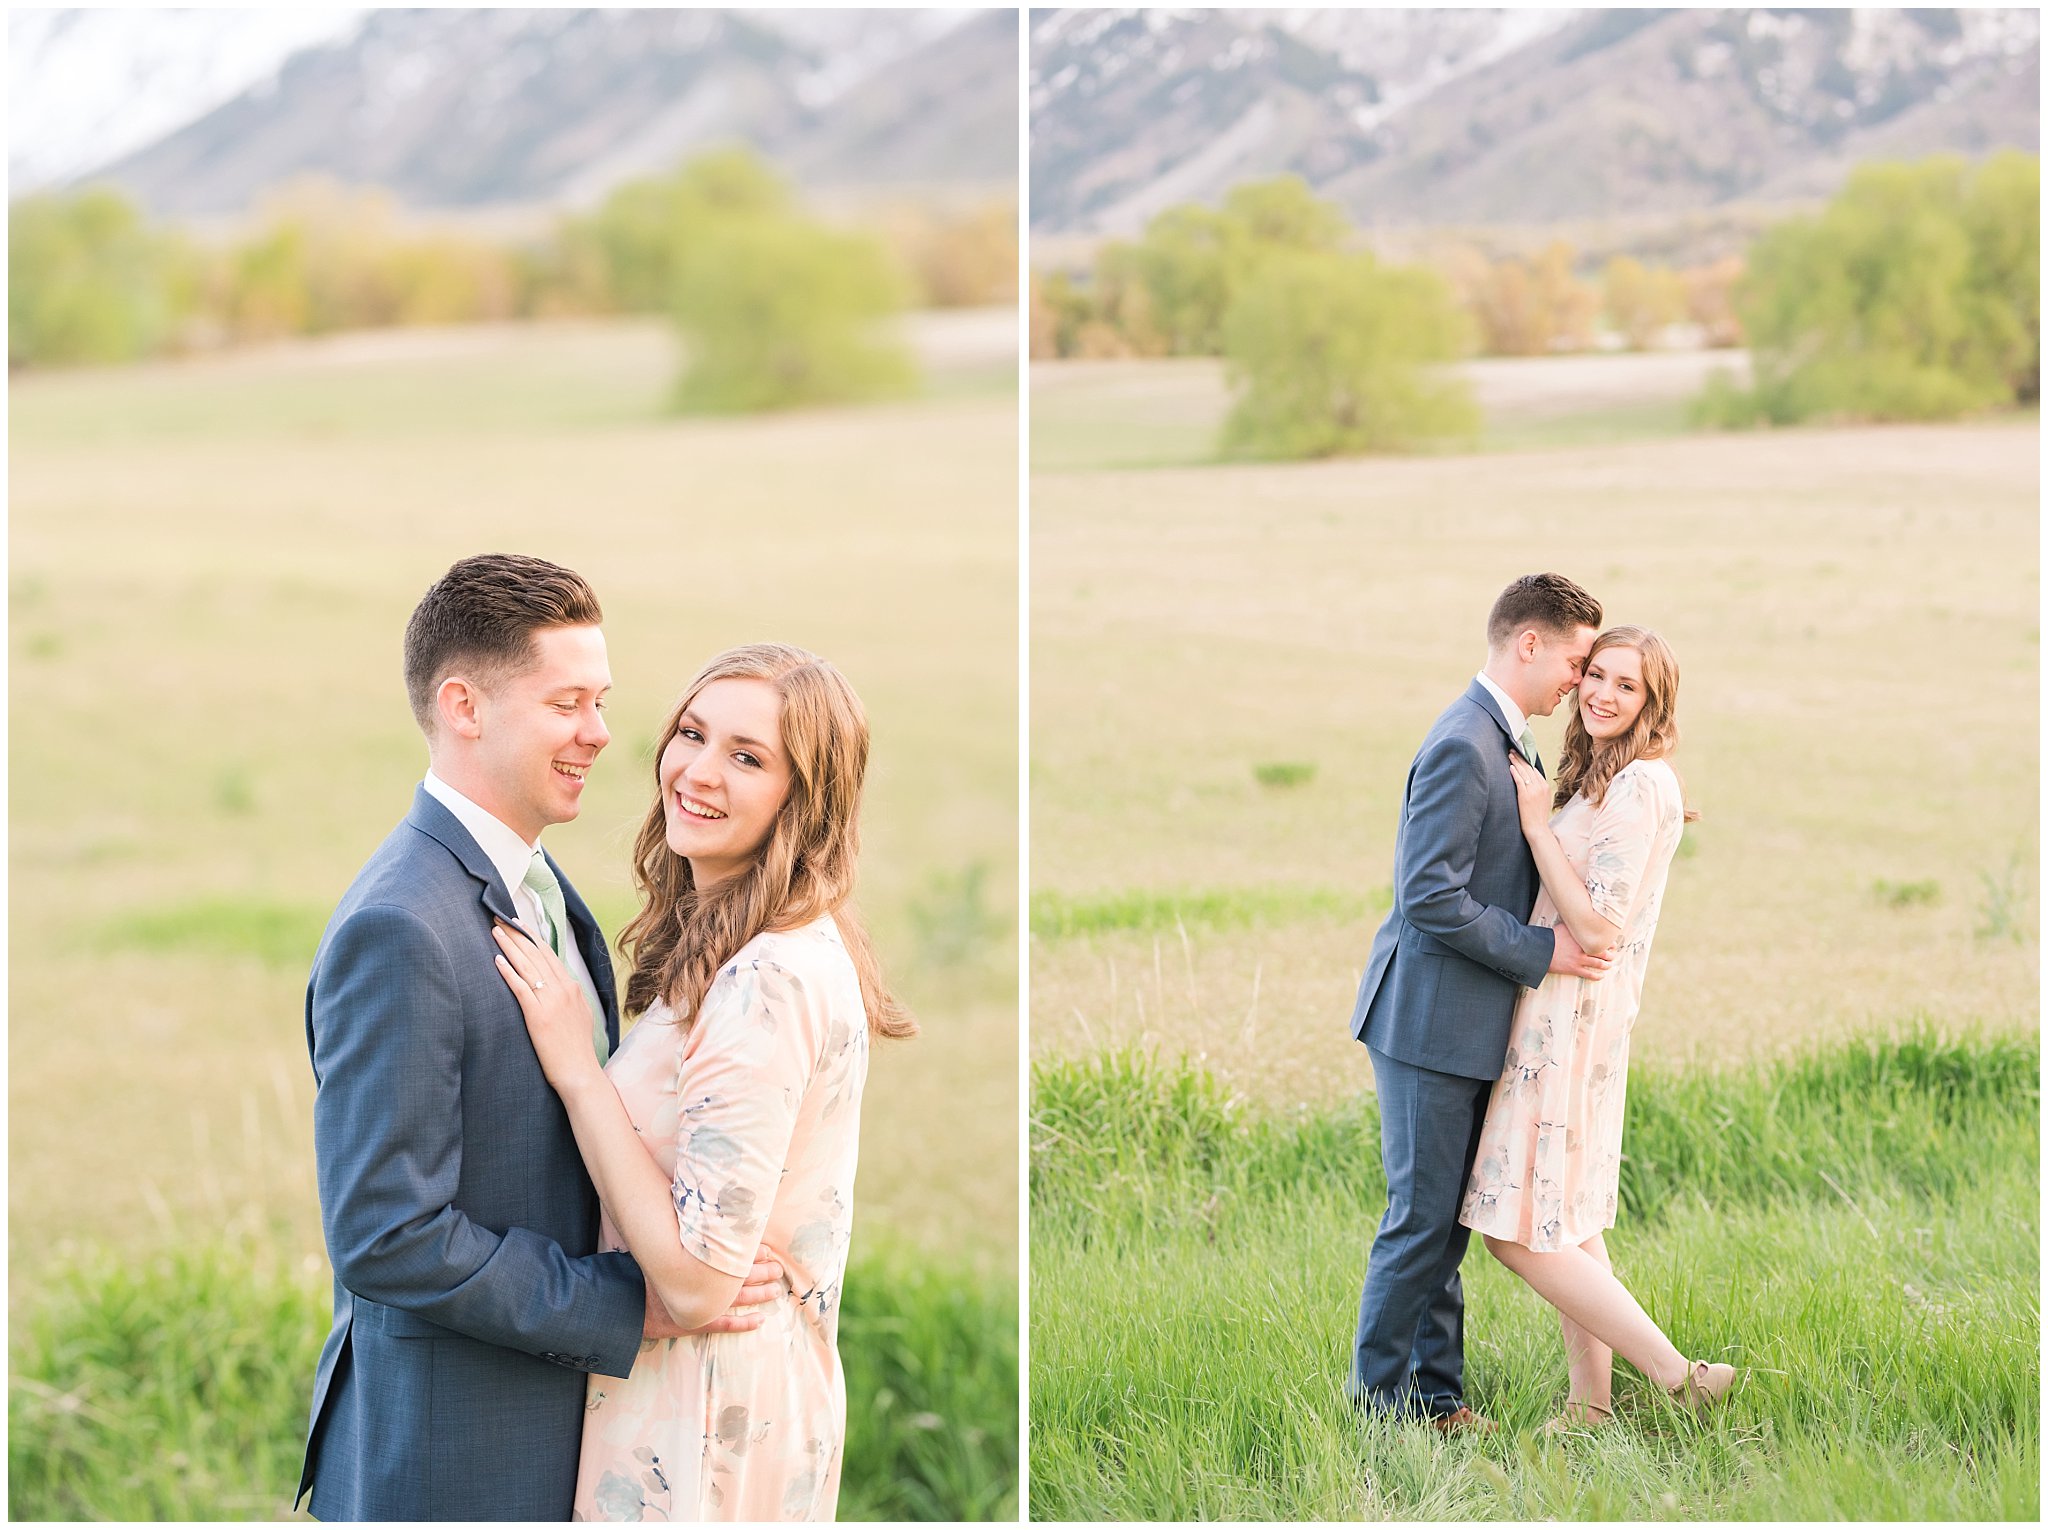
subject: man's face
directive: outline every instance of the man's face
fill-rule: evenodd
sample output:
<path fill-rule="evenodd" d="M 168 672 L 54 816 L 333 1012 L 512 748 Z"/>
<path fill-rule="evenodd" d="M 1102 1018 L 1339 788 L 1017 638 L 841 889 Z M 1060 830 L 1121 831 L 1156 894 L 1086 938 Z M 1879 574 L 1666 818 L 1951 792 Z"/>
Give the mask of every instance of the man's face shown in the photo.
<path fill-rule="evenodd" d="M 479 803 L 532 844 L 548 825 L 576 818 L 588 770 L 610 737 L 601 712 L 612 682 L 603 635 L 595 625 L 547 628 L 534 635 L 535 664 L 480 694 L 477 709 L 480 728 L 471 753 L 478 781 L 491 799 Z"/>
<path fill-rule="evenodd" d="M 1554 637 L 1536 628 L 1528 633 L 1536 638 L 1535 650 L 1529 661 L 1528 680 L 1529 716 L 1550 716 L 1556 707 L 1578 684 L 1597 632 L 1592 626 L 1581 626 L 1568 638 Z"/>

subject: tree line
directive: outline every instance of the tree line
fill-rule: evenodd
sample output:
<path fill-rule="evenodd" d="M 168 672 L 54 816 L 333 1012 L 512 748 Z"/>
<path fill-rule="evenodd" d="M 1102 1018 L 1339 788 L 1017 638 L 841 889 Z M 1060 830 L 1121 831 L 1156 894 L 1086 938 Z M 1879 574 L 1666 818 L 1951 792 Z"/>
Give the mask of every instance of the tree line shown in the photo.
<path fill-rule="evenodd" d="M 1236 397 L 1221 443 L 1225 456 L 1296 457 L 1403 448 L 1477 433 L 1478 414 L 1465 387 L 1437 364 L 1476 354 L 1518 356 L 1593 349 L 1603 326 L 1629 348 L 1646 349 L 1678 324 L 1705 346 L 1749 345 L 1754 376 L 1748 386 L 1721 372 L 1694 407 L 1696 424 L 1735 426 L 1813 420 L 1950 419 L 1973 410 L 2039 399 L 2039 157 L 2006 150 L 1974 166 L 1955 156 L 1861 166 L 1822 213 L 1772 225 L 1743 257 L 1678 269 L 1616 256 L 1590 280 L 1563 241 L 1530 256 L 1496 261 L 1456 247 L 1428 267 L 1385 262 L 1362 250 L 1342 211 L 1292 176 L 1236 186 L 1217 208 L 1188 204 L 1160 212 L 1137 240 L 1103 245 L 1085 283 L 1060 272 L 1031 278 L 1030 340 L 1032 357 L 1221 356 Z"/>
<path fill-rule="evenodd" d="M 687 408 L 752 408 L 896 391 L 912 376 L 907 354 L 874 333 L 878 322 L 911 306 L 954 307 L 1015 301 L 1017 261 L 1015 206 L 1001 201 L 944 213 L 905 204 L 880 210 L 858 229 L 829 224 L 804 211 L 792 186 L 758 157 L 740 149 L 702 156 L 667 175 L 624 184 L 592 213 L 562 217 L 542 235 L 514 242 L 409 227 L 388 193 L 320 180 L 293 182 L 269 198 L 246 233 L 213 243 L 150 221 L 114 187 L 31 195 L 11 204 L 9 246 L 9 368 L 108 363 L 350 329 L 611 314 L 666 314 L 683 330 L 692 360 L 678 395 Z"/>
<path fill-rule="evenodd" d="M 1737 296 L 1751 348 L 1752 380 L 1747 386 L 1720 374 L 1695 407 L 1699 423 L 1733 427 L 1809 420 L 1945 420 L 1996 406 L 2039 402 L 2039 157 L 2006 150 L 1974 166 L 1955 156 L 1862 166 L 1822 213 L 1776 224 L 1755 243 Z"/>
<path fill-rule="evenodd" d="M 1086 282 L 1061 272 L 1032 278 L 1032 355 L 1039 359 L 1222 355 L 1223 313 L 1265 254 L 1277 251 L 1338 253 L 1355 243 L 1355 233 L 1337 205 L 1317 199 L 1301 179 L 1291 176 L 1235 186 L 1217 209 L 1191 204 L 1168 209 L 1152 220 L 1139 240 L 1104 244 Z M 1452 245 L 1430 262 L 1468 323 L 1468 346 L 1476 354 L 1513 356 L 1593 349 L 1603 320 L 1630 349 L 1647 349 L 1674 325 L 1689 325 L 1702 343 L 1715 347 L 1740 345 L 1743 336 L 1732 306 L 1732 287 L 1743 266 L 1735 257 L 1678 269 L 1615 256 L 1592 280 L 1580 276 L 1577 252 L 1567 241 L 1554 240 L 1534 255 L 1492 259 L 1469 245 Z"/>

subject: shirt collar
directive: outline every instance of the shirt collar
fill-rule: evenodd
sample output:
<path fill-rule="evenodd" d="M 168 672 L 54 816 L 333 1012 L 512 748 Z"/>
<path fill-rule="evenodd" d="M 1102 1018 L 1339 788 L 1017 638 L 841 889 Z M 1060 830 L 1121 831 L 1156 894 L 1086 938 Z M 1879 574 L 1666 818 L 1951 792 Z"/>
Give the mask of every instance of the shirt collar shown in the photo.
<path fill-rule="evenodd" d="M 538 846 L 529 844 L 507 825 L 436 775 L 430 768 L 423 782 L 425 790 L 449 810 L 476 841 L 499 875 L 507 891 L 516 898 L 523 888 L 527 870 Z"/>
<path fill-rule="evenodd" d="M 1513 738 L 1519 744 L 1522 734 L 1528 729 L 1528 720 L 1521 710 L 1497 683 L 1482 671 L 1476 677 L 1479 682 L 1494 698 L 1500 706 Z"/>

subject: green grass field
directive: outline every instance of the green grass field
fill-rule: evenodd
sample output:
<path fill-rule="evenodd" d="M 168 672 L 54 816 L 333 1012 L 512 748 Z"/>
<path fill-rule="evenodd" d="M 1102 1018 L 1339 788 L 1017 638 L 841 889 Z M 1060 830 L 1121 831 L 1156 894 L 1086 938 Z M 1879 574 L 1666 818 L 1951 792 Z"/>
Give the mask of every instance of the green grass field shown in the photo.
<path fill-rule="evenodd" d="M 855 1254 L 899 1249 L 990 1315 L 982 1343 L 1013 1348 L 1016 1233 L 1016 431 L 1013 316 L 920 319 L 931 396 L 904 405 L 714 422 L 664 417 L 675 354 L 659 328 L 637 323 L 363 336 L 189 363 L 15 378 L 11 386 L 11 1316 L 26 1333 L 73 1270 L 231 1247 L 269 1251 L 294 1281 L 321 1262 L 303 1023 L 304 974 L 327 910 L 408 804 L 426 760 L 399 683 L 399 636 L 417 597 L 455 558 L 487 549 L 532 552 L 578 568 L 605 601 L 615 739 L 593 774 L 582 817 L 547 839 L 612 932 L 632 913 L 627 846 L 651 793 L 653 732 L 700 661 L 733 642 L 785 638 L 833 657 L 863 694 L 874 730 L 861 901 L 889 970 L 925 1033 L 877 1052 L 865 1124 Z M 276 1495 L 279 1484 L 245 1478 L 235 1494 Z M 230 1493 L 211 1512 L 253 1511 Z"/>
<path fill-rule="evenodd" d="M 1504 1429 L 1486 1441 L 1355 1417 L 1342 1394 L 1361 1278 L 1383 1195 L 1371 1102 L 1302 1113 L 1245 1107 L 1203 1070 L 1127 1052 L 1035 1069 L 1032 1132 L 1032 1516 L 1060 1520 L 1638 1519 L 2039 1519 L 2039 1050 L 2033 1037 L 1943 1042 L 1926 1033 L 1899 1044 L 1852 1046 L 1717 1073 L 1646 1071 L 1632 1079 L 1621 1219 L 1607 1241 L 1618 1272 L 1685 1353 L 1731 1361 L 1746 1373 L 1733 1398 L 1702 1427 L 1619 1364 L 1616 1424 L 1558 1445 L 1532 1436 L 1564 1395 L 1563 1347 L 1550 1309 L 1482 1252 L 1466 1263 L 1468 1397 Z"/>
<path fill-rule="evenodd" d="M 58 1274 L 23 1330 L 17 1326 L 10 1391 L 9 1490 L 13 1518 L 116 1520 L 284 1518 L 300 1472 L 308 1388 L 332 1312 L 325 1271 L 280 1266 L 275 1249 L 246 1244 L 202 1244 L 135 1262 L 106 1255 Z M 989 1338 L 1017 1328 L 1015 1283 L 961 1278 L 901 1249 L 877 1254 L 871 1244 L 849 1267 L 839 1341 L 851 1400 L 839 1517 L 860 1520 L 1015 1519 L 1017 1477 L 1017 1351 Z"/>
<path fill-rule="evenodd" d="M 1216 363 L 1086 363 L 1034 368 L 1031 610 L 1032 1514 L 1071 1519 L 2038 1517 L 2038 418 L 1950 426 L 1685 436 L 1683 399 L 1703 358 L 1573 357 L 1475 366 L 1488 425 L 1474 453 L 1272 466 L 1215 465 L 1212 434 L 1228 401 Z M 1514 1428 L 1485 1446 L 1354 1422 L 1340 1394 L 1370 1236 L 1383 1206 L 1368 1059 L 1347 1028 L 1360 968 L 1388 908 L 1402 783 L 1418 740 L 1483 660 L 1485 611 L 1510 578 L 1542 568 L 1577 577 L 1618 621 L 1659 628 L 1682 662 L 1680 769 L 1701 816 L 1679 848 L 1633 1048 L 1625 1212 L 1608 1244 L 1625 1276 L 1691 1353 L 1730 1356 L 1754 1372 L 1739 1403 L 1703 1433 L 1623 1387 L 1624 1429 L 1560 1452 L 1526 1437 L 1563 1397 L 1563 1353 L 1547 1308 L 1481 1253 L 1466 1263 L 1474 1401 Z M 1937 1060 L 1875 1077 L 1855 1059 L 1886 1037 Z M 1544 757 L 1557 759 L 1563 714 L 1535 725 Z"/>

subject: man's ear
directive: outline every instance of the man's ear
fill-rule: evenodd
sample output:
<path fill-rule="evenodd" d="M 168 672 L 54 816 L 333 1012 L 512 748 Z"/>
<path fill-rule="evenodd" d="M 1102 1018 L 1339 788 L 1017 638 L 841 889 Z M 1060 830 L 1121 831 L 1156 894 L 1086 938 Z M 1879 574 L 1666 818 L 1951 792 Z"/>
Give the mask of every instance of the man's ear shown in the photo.
<path fill-rule="evenodd" d="M 436 694 L 436 708 L 441 727 L 451 735 L 473 740 L 480 736 L 482 729 L 480 712 L 481 692 L 471 681 L 460 676 L 451 675 L 443 680 Z"/>
<path fill-rule="evenodd" d="M 1517 637 L 1515 650 L 1519 658 L 1526 662 L 1532 661 L 1540 645 L 1540 637 L 1534 629 L 1530 628 L 1522 631 Z"/>

